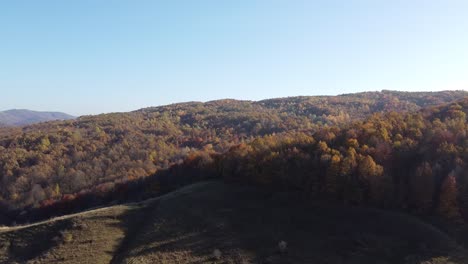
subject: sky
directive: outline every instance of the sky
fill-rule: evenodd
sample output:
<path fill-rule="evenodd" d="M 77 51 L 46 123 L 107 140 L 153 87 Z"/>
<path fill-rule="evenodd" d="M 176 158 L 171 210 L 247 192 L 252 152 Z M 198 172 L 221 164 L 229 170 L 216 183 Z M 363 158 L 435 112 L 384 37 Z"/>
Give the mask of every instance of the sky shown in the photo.
<path fill-rule="evenodd" d="M 46 111 L 61 111 L 76 115 L 129 111 L 145 107 L 188 101 L 206 101 L 225 98 L 252 100 L 301 95 L 334 95 L 344 93 L 382 90 L 429 91 L 453 89 L 468 89 L 468 0 L 371 0 L 367 1 L 345 0 L 340 1 L 250 0 L 223 1 L 217 0 L 134 0 L 84 0 L 74 1 L 52 0 L 0 1 L 0 110 L 16 108 Z"/>

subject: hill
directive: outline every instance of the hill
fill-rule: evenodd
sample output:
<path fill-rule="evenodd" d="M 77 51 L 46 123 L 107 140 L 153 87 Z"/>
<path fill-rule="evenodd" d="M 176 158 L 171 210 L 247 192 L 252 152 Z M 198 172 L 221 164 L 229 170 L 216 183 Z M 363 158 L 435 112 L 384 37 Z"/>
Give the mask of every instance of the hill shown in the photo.
<path fill-rule="evenodd" d="M 64 113 L 58 112 L 44 112 L 34 111 L 22 109 L 11 109 L 13 110 L 0 111 L 0 125 L 5 126 L 22 126 L 37 123 L 56 120 L 63 120 L 74 119 L 75 117 Z"/>
<path fill-rule="evenodd" d="M 21 128 L 0 128 L 0 210 L 18 210 L 38 208 L 60 199 L 74 197 L 82 192 L 112 190 L 118 184 L 135 180 L 149 176 L 181 163 L 190 156 L 202 151 L 208 156 L 223 153 L 240 144 L 254 141 L 256 138 L 276 134 L 301 132 L 322 139 L 331 140 L 336 131 L 367 119 L 378 113 L 394 112 L 396 116 L 417 112 L 422 109 L 463 99 L 468 93 L 463 91 L 453 91 L 416 93 L 388 91 L 333 96 L 297 97 L 273 99 L 256 102 L 231 100 L 221 100 L 204 103 L 196 102 L 184 103 L 143 109 L 127 113 L 118 113 L 93 116 L 83 116 L 73 120 L 48 122 L 26 126 Z M 356 126 L 353 131 L 361 131 L 361 127 Z M 376 134 L 371 145 L 375 147 Z M 406 133 L 399 136 L 406 137 Z"/>
<path fill-rule="evenodd" d="M 358 207 L 344 207 L 339 205 L 305 202 L 295 193 L 286 192 L 274 193 L 247 186 L 227 184 L 216 181 L 199 183 L 145 202 L 108 207 L 59 218 L 33 225 L 5 229 L 0 232 L 0 263 L 196 263 L 327 263 L 332 264 L 347 263 L 351 264 L 400 263 L 408 264 L 435 263 L 458 264 L 467 263 L 466 250 L 443 232 L 408 215 Z M 287 243 L 285 253 L 280 253 L 277 245 L 281 240 Z M 216 249 L 220 251 L 218 260 L 213 253 Z"/>

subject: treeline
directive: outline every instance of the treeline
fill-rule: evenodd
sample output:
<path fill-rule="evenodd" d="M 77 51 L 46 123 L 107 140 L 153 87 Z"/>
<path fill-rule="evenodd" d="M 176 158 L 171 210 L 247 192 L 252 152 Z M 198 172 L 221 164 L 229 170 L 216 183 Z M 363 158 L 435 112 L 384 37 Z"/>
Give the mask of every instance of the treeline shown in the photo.
<path fill-rule="evenodd" d="M 465 192 L 466 131 L 466 100 L 442 107 L 420 110 L 422 106 L 464 98 L 466 92 L 406 93 L 385 91 L 380 93 L 368 93 L 330 97 L 304 97 L 277 99 L 256 102 L 225 100 L 206 103 L 189 103 L 144 109 L 129 113 L 82 117 L 74 121 L 52 122 L 20 128 L 0 129 L 0 205 L 7 211 L 21 212 L 56 206 L 62 202 L 79 201 L 80 197 L 93 197 L 94 201 L 83 200 L 74 207 L 83 208 L 116 200 L 126 200 L 152 196 L 160 191 L 142 189 L 139 184 L 161 175 L 171 179 L 171 185 L 157 183 L 160 187 L 177 185 L 180 177 L 189 182 L 196 159 L 196 171 L 205 170 L 208 166 L 214 175 L 272 186 L 283 186 L 300 189 L 313 196 L 335 199 L 348 203 L 405 208 L 425 212 L 464 213 L 461 209 L 466 202 Z M 184 171 L 184 175 L 171 178 L 176 168 Z M 451 211 L 444 211 L 444 204 L 450 204 Z"/>

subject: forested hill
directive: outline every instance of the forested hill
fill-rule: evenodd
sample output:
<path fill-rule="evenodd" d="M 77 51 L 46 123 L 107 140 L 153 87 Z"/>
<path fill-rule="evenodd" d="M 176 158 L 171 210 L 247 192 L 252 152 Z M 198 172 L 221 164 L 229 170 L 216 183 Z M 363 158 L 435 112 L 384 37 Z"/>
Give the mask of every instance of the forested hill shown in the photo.
<path fill-rule="evenodd" d="M 421 92 L 404 92 L 383 90 L 382 92 L 369 92 L 331 96 L 296 97 L 265 100 L 258 102 L 261 105 L 270 108 L 276 109 L 281 112 L 294 113 L 299 115 L 320 116 L 324 115 L 330 117 L 331 120 L 325 120 L 329 122 L 334 121 L 338 124 L 342 121 L 342 117 L 353 119 L 364 118 L 374 113 L 384 111 L 384 112 L 395 111 L 399 112 L 410 111 L 416 111 L 423 107 L 434 106 L 454 101 L 468 96 L 468 92 L 464 91 Z M 332 117 L 339 118 L 336 120 Z"/>
<path fill-rule="evenodd" d="M 222 100 L 213 101 L 205 103 L 194 102 L 147 108 L 135 112 L 149 113 L 156 112 L 162 113 L 167 112 L 182 111 L 186 117 L 186 120 L 195 122 L 198 120 L 187 118 L 196 115 L 200 117 L 210 117 L 210 114 L 220 114 L 227 115 L 244 113 L 248 115 L 264 113 L 265 115 L 272 114 L 281 116 L 286 115 L 290 117 L 304 117 L 313 123 L 341 125 L 352 120 L 362 119 L 376 112 L 386 112 L 393 111 L 400 112 L 417 111 L 423 107 L 439 105 L 461 99 L 468 96 L 468 92 L 464 91 L 420 92 L 409 92 L 389 91 L 385 90 L 381 92 L 368 92 L 351 94 L 347 94 L 336 96 L 303 96 L 271 99 L 254 102 L 250 101 Z"/>
<path fill-rule="evenodd" d="M 274 182 L 281 176 L 280 181 L 290 183 L 283 186 L 308 186 L 317 193 L 326 193 L 331 175 L 339 180 L 347 179 L 357 188 L 345 191 L 358 193 L 350 196 L 349 201 L 354 203 L 369 202 L 383 204 L 383 200 L 373 201 L 371 183 L 375 179 L 388 179 L 401 174 L 395 181 L 402 184 L 390 188 L 408 188 L 406 175 L 415 170 L 421 173 L 428 171 L 424 164 L 440 160 L 440 167 L 430 169 L 440 175 L 433 179 L 434 186 L 447 182 L 446 172 L 455 171 L 450 175 L 458 177 L 466 159 L 466 99 L 468 92 L 452 91 L 425 93 L 383 91 L 336 96 L 298 97 L 265 100 L 257 102 L 230 100 L 221 100 L 204 103 L 194 102 L 142 109 L 134 112 L 81 117 L 74 120 L 50 122 L 15 128 L 0 128 L 0 200 L 4 210 L 18 210 L 48 207 L 58 202 L 73 200 L 88 193 L 109 193 L 122 185 L 197 160 L 197 169 L 217 161 L 214 175 L 239 179 L 238 171 L 246 171 L 241 177 L 249 177 L 248 181 L 259 183 Z M 254 164 L 276 160 L 283 155 L 292 155 L 297 162 L 303 160 L 307 166 L 290 167 L 284 163 L 269 176 Z M 236 149 L 244 149 L 246 143 L 256 145 L 252 150 L 265 149 L 252 156 L 255 163 L 243 160 L 249 152 L 235 157 Z M 291 145 L 291 153 L 276 149 L 281 141 L 287 150 L 294 140 L 304 140 L 298 143 L 303 149 Z M 315 178 L 301 178 L 298 183 L 292 175 L 305 175 L 304 170 L 315 173 Z M 401 207 L 407 207 L 407 198 L 401 197 Z M 335 198 L 348 197 L 341 190 Z M 314 159 L 296 157 L 294 152 Z M 331 173 L 327 171 L 328 166 L 335 166 Z M 355 160 L 345 160 L 351 153 Z M 433 187 L 436 194 L 440 193 L 439 187 Z M 429 152 L 433 149 L 441 148 L 440 152 Z M 448 170 L 453 164 L 458 170 Z M 399 167 L 409 170 L 400 173 Z M 349 167 L 347 171 L 340 168 L 345 165 Z M 355 152 L 347 153 L 352 146 Z M 264 142 L 264 146 L 258 146 L 258 142 Z M 374 169 L 370 172 L 364 166 Z"/>

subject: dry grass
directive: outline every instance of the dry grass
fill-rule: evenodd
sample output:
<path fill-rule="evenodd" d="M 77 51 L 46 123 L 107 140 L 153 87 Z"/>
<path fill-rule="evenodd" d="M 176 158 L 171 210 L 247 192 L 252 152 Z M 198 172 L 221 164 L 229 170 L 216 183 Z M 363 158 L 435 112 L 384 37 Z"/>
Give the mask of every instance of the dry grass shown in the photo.
<path fill-rule="evenodd" d="M 287 195 L 270 195 L 251 188 L 213 183 L 202 185 L 196 185 L 165 197 L 146 214 L 147 218 L 138 235 L 128 243 L 127 250 L 121 253 L 117 263 L 301 263 L 373 263 L 404 263 L 412 256 L 421 261 L 427 261 L 441 256 L 457 263 L 466 263 L 466 259 L 456 260 L 448 256 L 454 252 L 462 252 L 453 240 L 435 228 L 409 216 L 364 208 L 348 208 L 307 204 L 296 201 Z M 287 241 L 287 249 L 282 254 L 278 248 L 281 241 Z M 213 253 L 217 248 L 222 254 L 220 258 L 214 257 Z"/>
<path fill-rule="evenodd" d="M 68 218 L 46 222 L 40 225 L 34 225 L 24 228 L 17 228 L 0 234 L 0 244 L 8 245 L 0 249 L 0 263 L 59 263 L 110 263 L 116 250 L 118 249 L 122 240 L 124 239 L 126 231 L 127 218 L 131 216 L 131 208 L 123 206 L 122 206 L 87 213 Z"/>
<path fill-rule="evenodd" d="M 9 229 L 0 234 L 0 263 L 156 263 L 271 263 L 302 263 L 355 264 L 377 263 L 430 264 L 466 264 L 465 251 L 446 235 L 433 227 L 405 215 L 361 208 L 348 208 L 305 204 L 284 195 L 270 195 L 250 188 L 228 185 L 216 182 L 193 185 L 157 199 L 153 199 L 144 203 L 110 207 L 47 221 L 37 224 Z"/>

